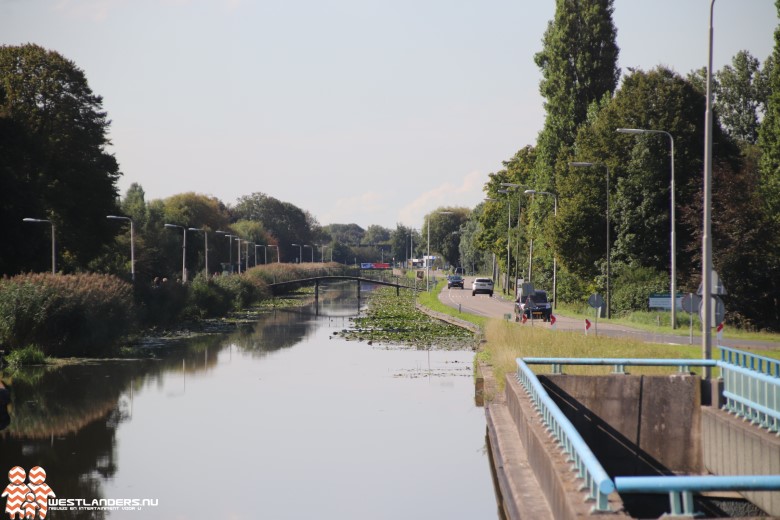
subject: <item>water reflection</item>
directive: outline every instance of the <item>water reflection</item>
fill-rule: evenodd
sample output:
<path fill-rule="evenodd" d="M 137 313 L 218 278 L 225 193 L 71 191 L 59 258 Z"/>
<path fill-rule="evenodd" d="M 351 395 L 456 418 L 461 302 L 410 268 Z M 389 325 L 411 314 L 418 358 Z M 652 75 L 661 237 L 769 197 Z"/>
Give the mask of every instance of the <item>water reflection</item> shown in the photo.
<path fill-rule="evenodd" d="M 397 517 L 392 502 L 416 504 L 420 513 L 403 514 L 405 518 L 438 516 L 443 504 L 425 505 L 425 501 L 463 500 L 455 497 L 437 499 L 437 493 L 477 494 L 478 510 L 495 513 L 486 459 L 480 452 L 485 423 L 480 412 L 470 404 L 470 353 L 445 353 L 433 361 L 411 351 L 331 340 L 332 331 L 348 327 L 347 317 L 355 313 L 358 298 L 346 299 L 341 291 L 320 290 L 319 320 L 313 307 L 268 313 L 255 324 L 240 327 L 231 335 L 195 337 L 155 351 L 155 359 L 123 360 L 66 365 L 52 370 L 37 367 L 0 376 L 10 383 L 11 423 L 0 435 L 0 476 L 13 466 L 45 468 L 50 486 L 60 498 L 160 498 L 160 506 L 137 513 L 119 511 L 50 511 L 51 518 L 200 518 L 230 511 L 233 518 L 257 518 L 261 509 L 276 519 L 306 517 L 297 501 L 304 499 L 326 504 L 336 496 L 350 497 L 342 512 L 316 515 L 323 518 Z M 263 497 L 266 508 L 222 507 L 209 498 L 210 478 L 225 482 L 225 473 L 238 496 Z M 450 482 L 464 467 L 455 450 L 472 450 L 485 471 L 466 469 L 485 489 L 456 489 L 463 484 Z M 479 446 L 469 446 L 459 421 L 466 420 L 478 433 Z M 444 440 L 439 430 L 444 416 L 456 418 Z M 378 486 L 354 496 L 352 488 L 367 480 Z M 185 470 L 174 482 L 164 469 Z M 465 384 L 462 400 L 448 397 Z M 425 484 L 409 484 L 422 473 Z M 383 503 L 387 514 L 371 509 Z M 421 468 L 416 459 L 430 456 Z"/>

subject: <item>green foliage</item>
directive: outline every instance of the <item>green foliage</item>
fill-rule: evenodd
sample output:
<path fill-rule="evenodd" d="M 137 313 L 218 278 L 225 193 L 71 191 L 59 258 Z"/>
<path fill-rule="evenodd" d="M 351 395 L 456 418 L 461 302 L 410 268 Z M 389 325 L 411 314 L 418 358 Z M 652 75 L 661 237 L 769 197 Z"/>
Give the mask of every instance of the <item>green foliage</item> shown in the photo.
<path fill-rule="evenodd" d="M 727 65 L 714 75 L 717 80 L 714 84 L 715 99 L 714 107 L 724 130 L 732 139 L 752 144 L 757 143 L 758 138 L 759 116 L 765 109 L 769 93 L 768 86 L 768 78 L 765 72 L 761 70 L 760 62 L 747 51 L 742 50 L 733 57 L 731 65 Z"/>
<path fill-rule="evenodd" d="M 647 309 L 649 294 L 669 291 L 670 278 L 667 273 L 660 272 L 650 267 L 619 265 L 613 266 L 612 275 L 613 281 L 611 285 L 611 303 L 612 313 L 616 316 L 625 315 L 632 311 Z"/>
<path fill-rule="evenodd" d="M 767 98 L 766 111 L 759 130 L 759 144 L 762 151 L 760 166 L 761 191 L 766 204 L 768 214 L 775 227 L 780 227 L 780 25 L 774 32 L 774 46 L 770 61 L 771 65 L 767 66 L 767 88 L 769 93 Z M 780 2 L 776 1 L 775 3 L 780 17 Z"/>
<path fill-rule="evenodd" d="M 102 109 L 102 99 L 91 91 L 83 71 L 61 55 L 33 44 L 0 47 L 0 219 L 4 224 L 3 250 L 0 254 L 0 273 L 17 273 L 27 269 L 50 270 L 50 246 L 48 225 L 22 223 L 24 217 L 51 219 L 57 227 L 58 267 L 65 272 L 83 269 L 102 249 L 114 234 L 115 226 L 104 217 L 116 213 L 118 165 L 113 155 L 107 153 L 109 121 Z"/>
<path fill-rule="evenodd" d="M 5 360 L 11 368 L 17 368 L 22 366 L 35 365 L 41 365 L 46 363 L 46 356 L 41 350 L 34 346 L 29 345 L 16 350 L 15 350 L 8 355 Z"/>
<path fill-rule="evenodd" d="M 132 328 L 134 316 L 132 289 L 129 284 L 109 275 L 89 274 L 69 275 L 29 274 L 3 279 L 0 283 L 0 343 L 13 350 L 29 345 L 36 345 L 47 354 L 56 356 L 75 355 L 96 355 L 107 351 Z"/>

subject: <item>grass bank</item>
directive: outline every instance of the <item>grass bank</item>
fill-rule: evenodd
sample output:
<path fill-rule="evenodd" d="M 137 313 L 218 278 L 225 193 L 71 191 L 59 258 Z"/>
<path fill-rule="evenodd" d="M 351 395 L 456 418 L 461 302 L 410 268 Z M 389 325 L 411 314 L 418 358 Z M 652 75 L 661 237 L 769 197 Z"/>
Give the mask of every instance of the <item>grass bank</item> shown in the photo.
<path fill-rule="evenodd" d="M 678 345 L 656 344 L 627 339 L 590 335 L 586 336 L 580 332 L 559 331 L 538 327 L 522 327 L 512 322 L 491 318 L 484 329 L 486 342 L 477 357 L 491 365 L 496 378 L 503 390 L 505 375 L 516 370 L 516 357 L 631 358 L 690 359 L 701 359 L 701 347 L 697 345 Z M 566 373 L 587 375 L 604 374 L 611 372 L 610 366 L 572 366 L 566 368 Z M 632 374 L 670 374 L 676 372 L 677 368 L 657 367 L 629 367 Z M 763 350 L 755 352 L 760 355 L 780 359 L 780 351 Z M 549 366 L 541 365 L 533 369 L 540 372 L 549 371 Z M 718 349 L 714 347 L 713 358 L 719 359 L 720 355 Z M 701 369 L 694 367 L 693 372 L 701 373 Z"/>

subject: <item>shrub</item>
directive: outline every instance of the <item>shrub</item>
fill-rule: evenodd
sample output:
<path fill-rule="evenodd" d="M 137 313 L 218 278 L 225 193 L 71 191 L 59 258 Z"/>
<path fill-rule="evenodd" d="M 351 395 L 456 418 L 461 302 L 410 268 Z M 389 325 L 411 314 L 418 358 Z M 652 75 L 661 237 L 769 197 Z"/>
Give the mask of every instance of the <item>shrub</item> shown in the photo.
<path fill-rule="evenodd" d="M 108 350 L 133 327 L 135 313 L 133 308 L 132 287 L 114 276 L 95 274 L 58 275 L 40 273 L 20 275 L 0 281 L 0 342 L 14 350 L 29 345 L 36 345 L 46 354 L 59 356 L 72 355 L 95 355 Z"/>
<path fill-rule="evenodd" d="M 615 281 L 611 297 L 612 312 L 616 315 L 624 315 L 632 311 L 648 310 L 648 298 L 651 293 L 669 291 L 669 276 L 654 269 L 645 267 L 618 266 L 614 272 Z"/>
<path fill-rule="evenodd" d="M 134 292 L 135 302 L 140 324 L 144 327 L 164 327 L 176 323 L 182 318 L 188 298 L 188 287 L 182 284 L 166 280 L 156 285 L 136 284 Z"/>
<path fill-rule="evenodd" d="M 8 364 L 11 368 L 28 365 L 40 365 L 46 363 L 46 356 L 42 351 L 31 345 L 15 350 L 5 358 Z"/>

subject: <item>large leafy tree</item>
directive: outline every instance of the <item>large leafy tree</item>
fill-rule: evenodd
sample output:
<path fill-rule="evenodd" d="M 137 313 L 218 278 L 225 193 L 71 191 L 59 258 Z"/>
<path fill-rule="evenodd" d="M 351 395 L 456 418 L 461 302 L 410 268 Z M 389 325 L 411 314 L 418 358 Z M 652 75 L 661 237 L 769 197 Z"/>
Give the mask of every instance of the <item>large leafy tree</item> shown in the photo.
<path fill-rule="evenodd" d="M 470 213 L 469 208 L 455 207 L 441 207 L 426 215 L 424 219 L 423 228 L 425 235 L 427 253 L 428 226 L 430 225 L 430 247 L 431 255 L 437 256 L 441 255 L 450 265 L 460 266 L 459 250 L 458 246 L 460 238 L 459 234 L 460 226 L 467 221 Z"/>
<path fill-rule="evenodd" d="M 292 246 L 293 243 L 313 245 L 313 239 L 317 239 L 312 228 L 314 223 L 311 215 L 291 203 L 281 201 L 263 193 L 258 192 L 251 195 L 240 197 L 232 210 L 233 217 L 237 219 L 252 220 L 261 222 L 266 231 L 270 233 L 277 241 L 282 259 L 298 258 L 300 248 Z"/>
<path fill-rule="evenodd" d="M 608 195 L 610 202 L 611 256 L 615 262 L 668 272 L 670 253 L 670 141 L 663 135 L 627 135 L 616 133 L 618 127 L 667 131 L 674 137 L 675 149 L 676 203 L 678 208 L 691 204 L 702 169 L 701 159 L 704 97 L 692 84 L 668 69 L 659 68 L 649 72 L 635 71 L 624 79 L 622 86 L 611 101 L 593 109 L 576 142 L 577 160 L 595 163 L 594 167 L 565 169 L 559 179 L 559 213 L 552 239 L 563 263 L 574 274 L 592 280 L 596 279 L 595 273 L 602 272 L 606 257 L 606 204 Z M 693 241 L 693 228 L 677 222 L 678 252 Z M 735 150 L 717 130 L 715 138 L 722 156 L 734 155 Z M 689 255 L 678 255 L 678 272 L 690 272 L 692 268 Z M 610 194 L 606 192 L 606 173 L 610 175 Z"/>
<path fill-rule="evenodd" d="M 769 215 L 775 227 L 780 226 L 780 25 L 774 32 L 774 47 L 771 59 L 774 66 L 768 67 L 768 96 L 765 116 L 759 130 L 759 144 L 761 148 L 760 171 L 761 175 L 760 186 Z M 780 0 L 776 0 L 775 4 L 780 17 Z"/>
<path fill-rule="evenodd" d="M 545 100 L 546 120 L 537 142 L 538 163 L 535 170 L 536 178 L 535 187 L 539 189 L 554 189 L 553 169 L 559 158 L 574 142 L 578 127 L 585 121 L 589 105 L 614 91 L 620 74 L 617 63 L 619 49 L 616 44 L 616 29 L 612 20 L 613 0 L 556 0 L 556 9 L 554 19 L 550 21 L 543 38 L 543 48 L 534 58 L 542 73 L 540 91 Z"/>
<path fill-rule="evenodd" d="M 0 207 L 8 236 L 3 238 L 4 245 L 25 243 L 29 247 L 4 250 L 0 260 L 0 271 L 11 272 L 27 269 L 45 269 L 48 261 L 45 227 L 39 230 L 22 227 L 22 217 L 49 218 L 56 224 L 59 264 L 65 270 L 82 269 L 100 253 L 102 246 L 115 234 L 115 227 L 105 216 L 116 212 L 118 165 L 113 155 L 107 153 L 109 122 L 102 108 L 102 98 L 93 93 L 82 70 L 58 53 L 28 43 L 28 45 L 0 47 L 0 134 L 0 169 L 3 182 L 0 198 Z M 29 240 L 30 235 L 40 234 L 39 239 Z"/>
<path fill-rule="evenodd" d="M 760 116 L 764 113 L 769 92 L 767 74 L 761 69 L 760 62 L 747 51 L 742 50 L 733 57 L 731 65 L 727 65 L 716 73 L 715 92 L 715 108 L 724 131 L 735 140 L 752 144 L 757 143 Z M 771 67 L 771 60 L 767 65 Z"/>

